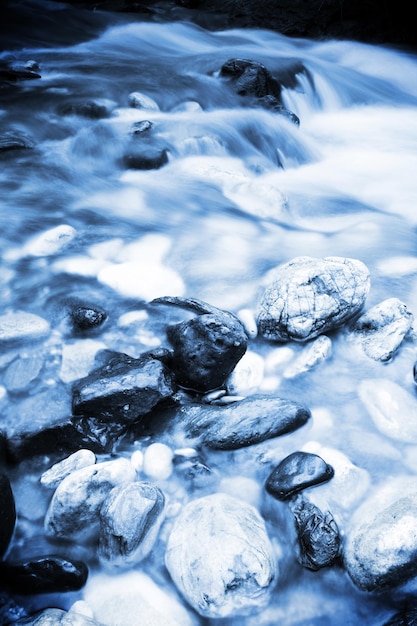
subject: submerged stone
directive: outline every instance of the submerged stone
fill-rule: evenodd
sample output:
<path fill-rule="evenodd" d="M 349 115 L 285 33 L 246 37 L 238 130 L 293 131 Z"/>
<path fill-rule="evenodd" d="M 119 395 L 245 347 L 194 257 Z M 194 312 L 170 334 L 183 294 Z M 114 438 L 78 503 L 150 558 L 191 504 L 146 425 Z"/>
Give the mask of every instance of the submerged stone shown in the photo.
<path fill-rule="evenodd" d="M 269 396 L 254 395 L 225 406 L 203 405 L 184 405 L 178 410 L 176 419 L 182 424 L 190 437 L 199 437 L 201 442 L 210 448 L 232 450 L 255 444 L 293 431 L 304 425 L 311 416 L 309 409 L 298 403 L 286 399 Z"/>
<path fill-rule="evenodd" d="M 4 315 L 0 316 L 0 344 L 8 342 L 14 343 L 45 338 L 50 333 L 50 326 L 48 321 L 41 317 L 35 314 L 22 311 L 18 311 L 13 313 L 7 313 Z"/>
<path fill-rule="evenodd" d="M 181 386 L 201 392 L 205 392 L 223 385 L 230 374 L 247 349 L 248 337 L 242 324 L 236 316 L 229 312 L 218 309 L 200 300 L 168 297 L 154 299 L 153 304 L 165 304 L 179 306 L 197 312 L 197 316 L 189 320 L 168 327 L 168 338 L 173 348 L 172 368 L 175 373 L 177 381 Z"/>
<path fill-rule="evenodd" d="M 265 485 L 268 492 L 276 498 L 280 500 L 285 500 L 291 497 L 296 493 L 307 488 L 330 480 L 334 474 L 333 468 L 329 465 L 318 455 L 307 452 L 297 451 L 284 458 L 272 472 L 268 478 Z"/>
<path fill-rule="evenodd" d="M 0 572 L 3 582 L 7 588 L 19 594 L 33 594 L 57 592 L 66 592 L 79 590 L 84 586 L 88 576 L 88 568 L 84 562 L 76 560 L 71 560 L 56 556 L 43 556 L 19 563 L 0 562 Z"/>
<path fill-rule="evenodd" d="M 406 305 L 397 298 L 389 298 L 375 306 L 359 317 L 353 328 L 353 338 L 358 340 L 364 352 L 371 358 L 378 361 L 389 361 L 393 356 L 410 330 L 415 316 L 408 310 Z"/>
<path fill-rule="evenodd" d="M 233 58 L 223 64 L 220 71 L 220 75 L 229 79 L 233 88 L 237 94 L 244 96 L 253 96 L 260 98 L 268 95 L 272 95 L 279 98 L 281 94 L 281 86 L 266 67 L 257 61 Z"/>
<path fill-rule="evenodd" d="M 99 326 L 103 324 L 107 317 L 106 312 L 95 307 L 91 307 L 79 305 L 73 308 L 70 312 L 70 316 L 75 327 L 81 330 L 88 330 Z"/>
<path fill-rule="evenodd" d="M 104 626 L 103 624 L 79 613 L 56 608 L 46 608 L 36 613 L 13 622 L 17 626 Z"/>
<path fill-rule="evenodd" d="M 306 256 L 302 256 L 280 266 L 274 271 L 272 281 L 265 289 L 258 305 L 257 318 L 259 333 L 267 339 L 278 341 L 306 341 L 340 326 L 359 312 L 363 306 L 370 287 L 370 280 L 368 268 L 359 260 L 340 257 L 327 257 L 320 259 Z"/>
<path fill-rule="evenodd" d="M 99 556 L 103 564 L 125 567 L 135 565 L 143 560 L 151 551 L 158 537 L 159 530 L 164 518 L 165 495 L 156 485 L 148 482 L 139 481 L 113 488 L 100 510 Z"/>
<path fill-rule="evenodd" d="M 302 496 L 297 496 L 291 501 L 289 505 L 294 517 L 298 538 L 298 559 L 301 565 L 311 570 L 316 571 L 322 568 L 332 565 L 340 557 L 342 541 L 337 524 L 330 512 L 323 513 L 319 508 Z"/>
<path fill-rule="evenodd" d="M 265 523 L 255 507 L 224 493 L 217 493 L 197 499 L 187 504 L 175 521 L 168 539 L 165 562 L 171 577 L 179 590 L 194 609 L 203 617 L 214 618 L 251 614 L 260 610 L 268 602 L 273 584 L 276 580 L 277 570 L 273 549 L 267 533 Z"/>
<path fill-rule="evenodd" d="M 345 530 L 344 563 L 351 580 L 361 589 L 378 593 L 398 587 L 417 576 L 417 488 L 415 478 L 410 476 L 399 476 L 376 488 L 373 495 L 358 508 Z"/>
<path fill-rule="evenodd" d="M 56 463 L 41 475 L 40 480 L 41 485 L 47 488 L 56 489 L 61 481 L 74 471 L 86 467 L 96 464 L 96 455 L 90 449 L 80 449 L 69 456 Z"/>

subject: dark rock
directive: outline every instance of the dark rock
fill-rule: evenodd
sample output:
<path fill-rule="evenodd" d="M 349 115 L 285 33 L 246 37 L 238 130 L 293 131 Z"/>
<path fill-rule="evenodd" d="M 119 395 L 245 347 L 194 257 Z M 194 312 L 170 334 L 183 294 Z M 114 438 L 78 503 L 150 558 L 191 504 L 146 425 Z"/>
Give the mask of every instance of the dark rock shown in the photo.
<path fill-rule="evenodd" d="M 167 331 L 168 338 L 173 348 L 172 367 L 180 386 L 200 392 L 205 392 L 219 387 L 224 384 L 226 379 L 246 351 L 248 340 L 244 327 L 236 316 L 231 313 L 218 309 L 202 301 L 191 299 L 165 297 L 154 300 L 152 304 L 169 304 L 182 307 L 200 314 L 196 317 L 169 327 Z"/>
<path fill-rule="evenodd" d="M 123 164 L 127 169 L 145 170 L 158 169 L 168 163 L 168 153 L 167 149 L 162 149 L 150 147 L 147 147 L 141 150 L 137 149 L 126 154 L 123 158 Z"/>
<path fill-rule="evenodd" d="M 121 354 L 113 357 L 107 364 L 95 370 L 91 374 L 75 383 L 73 387 L 73 400 L 72 405 L 74 415 L 93 416 L 104 421 L 122 420 L 125 424 L 131 422 L 146 414 L 155 406 L 175 393 L 175 385 L 173 375 L 161 360 L 154 358 L 148 353 L 137 359 Z"/>
<path fill-rule="evenodd" d="M 66 611 L 62 609 L 54 608 L 47 608 L 13 622 L 16 626 L 99 626 L 103 626 L 103 624 L 98 622 L 95 620 L 74 611 Z"/>
<path fill-rule="evenodd" d="M 329 465 L 318 455 L 301 451 L 298 451 L 291 454 L 281 461 L 268 478 L 265 485 L 267 490 L 271 495 L 280 500 L 286 500 L 298 492 L 308 487 L 326 482 L 332 478 L 334 474 L 333 468 Z"/>
<path fill-rule="evenodd" d="M 332 565 L 340 557 L 341 551 L 341 537 L 336 523 L 332 515 L 328 512 L 324 514 L 321 510 L 302 496 L 297 496 L 290 503 L 290 508 L 293 513 L 298 537 L 299 547 L 298 559 L 301 565 L 311 570 L 316 571 L 324 567 Z"/>
<path fill-rule="evenodd" d="M 30 149 L 34 148 L 35 144 L 32 138 L 20 132 L 14 131 L 8 131 L 0 134 L 0 153 L 18 150 L 23 150 Z"/>
<path fill-rule="evenodd" d="M 300 404 L 286 399 L 254 395 L 229 405 L 224 406 L 204 405 L 184 405 L 178 409 L 176 419 L 184 428 L 190 437 L 199 437 L 201 442 L 211 448 L 229 450 L 236 449 L 255 444 L 293 431 L 304 425 L 311 416 L 310 410 Z"/>
<path fill-rule="evenodd" d="M 292 122 L 298 126 L 300 124 L 300 120 L 297 115 L 289 110 L 285 107 L 279 101 L 275 96 L 271 95 L 267 95 L 257 99 L 254 104 L 268 110 L 272 110 L 288 118 Z"/>
<path fill-rule="evenodd" d="M 75 115 L 83 117 L 94 120 L 103 119 L 110 117 L 110 112 L 107 106 L 93 100 L 92 101 L 82 102 L 80 103 L 68 104 L 62 107 L 61 112 L 64 115 Z"/>
<path fill-rule="evenodd" d="M 25 80 L 41 79 L 39 72 L 39 66 L 30 64 L 30 62 L 26 63 L 23 67 L 6 62 L 0 63 L 0 83 L 14 83 Z"/>
<path fill-rule="evenodd" d="M 407 610 L 401 611 L 392 616 L 390 620 L 382 626 L 417 626 L 417 609 L 411 609 Z"/>
<path fill-rule="evenodd" d="M 12 464 L 19 463 L 25 459 L 36 456 L 56 454 L 67 455 L 86 447 L 96 453 L 110 453 L 118 439 L 123 436 L 126 431 L 126 424 L 109 423 L 93 417 L 78 417 L 73 419 L 69 418 L 56 425 L 34 432 L 15 435 L 6 440 L 5 445 L 6 449 L 5 453 L 7 461 Z"/>
<path fill-rule="evenodd" d="M 103 311 L 96 308 L 85 306 L 80 305 L 71 310 L 70 315 L 73 323 L 75 327 L 81 330 L 86 330 L 94 328 L 101 325 L 107 318 L 107 314 Z"/>
<path fill-rule="evenodd" d="M 132 135 L 137 136 L 142 135 L 146 133 L 152 129 L 154 124 L 151 121 L 147 120 L 140 120 L 142 121 L 135 122 L 132 127 L 131 131 Z"/>
<path fill-rule="evenodd" d="M 66 592 L 79 590 L 85 585 L 88 575 L 88 568 L 82 561 L 70 560 L 57 556 L 41 556 L 41 557 L 15 564 L 7 562 L 0 562 L 0 571 L 3 583 L 8 589 L 20 594 L 34 594 L 56 592 Z"/>
<path fill-rule="evenodd" d="M 6 553 L 13 534 L 16 522 L 16 510 L 14 497 L 11 485 L 8 477 L 4 474 L 0 474 L 0 508 L 1 512 L 0 521 L 0 558 Z"/>
<path fill-rule="evenodd" d="M 281 87 L 280 85 L 265 66 L 258 62 L 244 59 L 230 59 L 222 65 L 220 72 L 221 76 L 229 78 L 232 86 L 236 93 L 243 96 L 253 96 L 260 98 L 269 95 L 274 96 L 278 101 L 281 94 Z"/>
<path fill-rule="evenodd" d="M 24 607 L 17 603 L 16 599 L 12 597 L 12 595 L 4 591 L 0 591 L 0 622 L 1 626 L 18 623 L 16 621 L 27 616 L 27 613 Z"/>

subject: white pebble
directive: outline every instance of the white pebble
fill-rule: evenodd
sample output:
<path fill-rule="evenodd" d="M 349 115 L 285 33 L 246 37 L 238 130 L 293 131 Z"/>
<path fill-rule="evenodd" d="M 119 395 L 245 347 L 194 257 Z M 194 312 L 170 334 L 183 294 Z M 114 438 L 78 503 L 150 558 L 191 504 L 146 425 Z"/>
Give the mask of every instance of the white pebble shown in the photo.
<path fill-rule="evenodd" d="M 171 476 L 173 469 L 173 465 L 172 461 L 173 457 L 173 453 L 170 447 L 162 443 L 154 443 L 147 447 L 144 453 L 143 464 L 143 470 L 146 475 L 156 480 L 165 480 Z"/>
<path fill-rule="evenodd" d="M 53 255 L 62 250 L 66 245 L 72 241 L 76 234 L 76 230 L 69 225 L 63 224 L 43 232 L 29 239 L 21 249 L 13 249 L 9 252 L 10 260 L 16 260 L 19 258 L 27 256 L 41 257 Z"/>
<path fill-rule="evenodd" d="M 144 455 L 142 451 L 140 450 L 135 450 L 132 454 L 130 460 L 136 472 L 139 473 L 143 470 L 144 459 Z"/>
<path fill-rule="evenodd" d="M 243 325 L 248 336 L 252 339 L 256 338 L 258 332 L 257 325 L 254 313 L 251 309 L 242 309 L 237 312 L 237 316 Z"/>
<path fill-rule="evenodd" d="M 128 99 L 129 105 L 134 108 L 147 110 L 152 111 L 159 111 L 159 107 L 153 99 L 146 95 L 140 92 L 133 92 L 129 94 Z"/>
<path fill-rule="evenodd" d="M 236 365 L 233 371 L 226 380 L 226 387 L 228 394 L 241 395 L 248 395 L 257 391 L 262 382 L 264 371 L 264 359 L 258 354 L 251 351 L 247 351 Z"/>

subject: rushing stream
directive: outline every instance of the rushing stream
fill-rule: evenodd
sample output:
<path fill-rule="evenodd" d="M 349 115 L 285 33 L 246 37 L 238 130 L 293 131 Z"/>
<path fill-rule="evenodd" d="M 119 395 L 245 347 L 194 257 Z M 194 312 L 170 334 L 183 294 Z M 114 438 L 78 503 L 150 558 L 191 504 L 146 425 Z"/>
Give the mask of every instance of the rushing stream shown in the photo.
<path fill-rule="evenodd" d="M 54 20 L 33 21 L 33 36 L 15 34 L 15 45 L 0 52 L 1 63 L 22 73 L 17 80 L 3 82 L 0 91 L 0 169 L 1 315 L 22 310 L 47 319 L 53 331 L 41 349 L 27 344 L 20 353 L 39 357 L 21 386 L 10 368 L 16 353 L 0 348 L 0 428 L 13 435 L 30 419 L 45 424 L 55 419 L 61 391 L 90 372 L 95 352 L 106 347 L 136 357 L 149 349 L 166 345 L 165 325 L 183 318 L 184 312 L 169 307 L 153 310 L 147 303 L 160 296 L 190 296 L 243 316 L 253 310 L 268 271 L 298 256 L 356 258 L 367 265 L 372 280 L 366 308 L 395 296 L 417 315 L 417 59 L 410 52 L 347 41 L 320 42 L 288 38 L 266 30 L 232 30 L 212 33 L 187 22 L 158 23 L 99 14 L 84 21 L 82 11 L 68 10 L 61 20 L 61 6 L 46 5 Z M 393 382 L 407 392 L 410 415 L 416 414 L 413 366 L 417 357 L 416 340 L 412 331 L 389 363 L 376 362 L 357 350 L 342 330 L 332 336 L 332 354 L 316 368 L 293 377 L 284 373 L 304 347 L 298 343 L 281 344 L 253 338 L 249 349 L 263 358 L 263 374 L 248 392 L 275 394 L 307 404 L 313 419 L 294 433 L 237 452 L 206 452 L 205 463 L 219 476 L 218 483 L 200 487 L 201 493 L 219 490 L 241 495 L 260 509 L 274 538 L 274 502 L 262 487 L 272 465 L 295 450 L 308 449 L 325 457 L 341 452 L 359 471 L 353 492 L 328 501 L 341 530 L 372 487 L 392 477 L 417 474 L 417 440 L 402 440 L 378 429 L 357 391 L 365 378 Z M 375 596 L 357 589 L 340 566 L 311 572 L 288 559 L 286 576 L 261 614 L 210 620 L 193 614 L 194 624 L 264 626 L 384 624 L 401 607 L 415 604 L 415 588 Z M 18 519 L 8 558 L 52 551 L 41 530 L 50 494 L 42 491 L 38 477 L 57 460 L 43 455 L 7 469 L 14 489 Z M 233 57 L 262 63 L 283 85 L 281 97 L 284 107 L 300 120 L 254 104 L 235 92 L 220 71 L 224 63 Z M 96 303 L 108 313 L 106 323 L 89 337 L 70 335 L 62 311 L 71 298 Z M 163 568 L 164 527 L 153 555 L 136 568 L 172 594 L 177 593 Z M 84 598 L 82 590 L 68 594 L 18 597 L 27 611 L 50 606 L 66 608 Z M 176 474 L 155 478 L 169 501 L 168 520 L 190 495 Z M 91 581 L 100 575 L 100 564 L 85 548 L 64 547 L 88 563 Z M 163 161 L 148 170 L 136 166 L 137 146 Z M 151 443 L 138 441 L 121 447 L 116 453 L 127 456 Z M 113 615 L 107 625 L 150 624 L 138 611 L 137 621 L 118 621 Z M 49 404 L 35 403 L 39 393 L 59 389 Z M 325 486 L 309 490 L 325 495 Z"/>

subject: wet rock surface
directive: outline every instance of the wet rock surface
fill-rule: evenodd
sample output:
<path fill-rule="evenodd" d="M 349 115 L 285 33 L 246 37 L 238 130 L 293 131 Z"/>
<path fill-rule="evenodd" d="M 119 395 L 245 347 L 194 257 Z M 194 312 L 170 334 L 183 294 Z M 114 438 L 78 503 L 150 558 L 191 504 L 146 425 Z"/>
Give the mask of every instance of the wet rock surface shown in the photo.
<path fill-rule="evenodd" d="M 54 555 L 49 556 L 43 556 L 20 563 L 8 562 L 0 562 L 0 574 L 5 585 L 8 589 L 20 594 L 39 594 L 55 592 L 62 592 L 75 591 L 80 589 L 85 585 L 88 575 L 88 567 L 81 561 L 70 560 Z"/>
<path fill-rule="evenodd" d="M 4 555 L 8 548 L 13 535 L 16 522 L 16 509 L 14 497 L 10 481 L 7 475 L 0 473 L 0 504 L 2 513 L 0 521 L 0 558 Z"/>
<path fill-rule="evenodd" d="M 365 265 L 358 260 L 338 257 L 329 257 L 322 259 L 316 259 L 309 257 L 299 257 L 277 268 L 270 283 L 265 289 L 259 303 L 257 320 L 259 331 L 265 338 L 276 341 L 306 341 L 336 328 L 351 318 L 362 309 L 370 288 L 370 279 L 369 272 Z"/>
<path fill-rule="evenodd" d="M 197 612 L 206 617 L 226 617 L 232 614 L 238 615 L 247 613 L 251 608 L 260 609 L 267 599 L 276 576 L 276 565 L 271 544 L 267 534 L 264 522 L 255 508 L 248 504 L 226 494 L 219 493 L 189 502 L 177 519 L 168 539 L 165 562 L 171 576 L 180 591 Z"/>
<path fill-rule="evenodd" d="M 320 456 L 302 451 L 298 451 L 291 454 L 280 462 L 270 475 L 267 480 L 265 485 L 268 492 L 276 498 L 280 500 L 286 500 L 305 488 L 325 482 L 331 479 L 334 474 L 333 468 L 324 461 Z"/>

